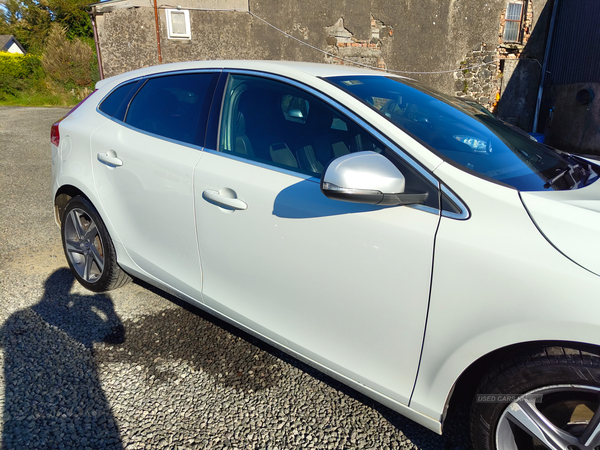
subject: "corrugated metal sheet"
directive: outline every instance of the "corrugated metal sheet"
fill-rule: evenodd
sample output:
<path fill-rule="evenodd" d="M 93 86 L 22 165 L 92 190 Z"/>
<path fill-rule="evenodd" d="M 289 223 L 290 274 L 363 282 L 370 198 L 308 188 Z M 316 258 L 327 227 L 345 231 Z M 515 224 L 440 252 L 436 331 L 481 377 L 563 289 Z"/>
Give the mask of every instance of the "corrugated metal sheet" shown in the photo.
<path fill-rule="evenodd" d="M 600 0 L 559 0 L 555 24 L 547 67 L 546 84 L 563 84 L 593 82 L 600 82 Z"/>

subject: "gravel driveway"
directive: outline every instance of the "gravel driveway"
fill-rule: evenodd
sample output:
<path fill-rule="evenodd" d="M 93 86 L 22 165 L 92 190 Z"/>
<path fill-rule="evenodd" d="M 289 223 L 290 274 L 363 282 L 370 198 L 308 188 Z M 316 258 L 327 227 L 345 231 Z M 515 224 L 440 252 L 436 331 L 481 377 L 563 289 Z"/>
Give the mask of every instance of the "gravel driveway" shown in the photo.
<path fill-rule="evenodd" d="M 60 108 L 0 108 L 0 347 L 0 397 L 2 436 L 2 449 L 46 448 L 133 449 L 185 448 L 238 449 L 366 448 L 375 449 L 467 449 L 464 414 L 455 414 L 442 438 L 292 358 L 183 303 L 138 281 L 107 295 L 95 295 L 73 282 L 61 249 L 59 231 L 53 221 L 50 188 L 51 175 L 49 133 L 51 124 L 68 111 Z"/>

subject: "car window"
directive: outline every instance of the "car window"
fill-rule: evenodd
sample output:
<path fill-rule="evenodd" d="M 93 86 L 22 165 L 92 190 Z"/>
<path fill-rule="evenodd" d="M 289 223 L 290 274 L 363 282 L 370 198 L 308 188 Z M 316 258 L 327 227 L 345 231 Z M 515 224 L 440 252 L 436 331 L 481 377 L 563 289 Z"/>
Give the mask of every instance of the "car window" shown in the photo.
<path fill-rule="evenodd" d="M 203 146 L 205 136 L 207 118 L 217 75 L 213 73 L 190 73 L 152 78 L 147 81 L 131 101 L 125 119 L 125 123 L 141 130 L 163 137 L 183 142 Z"/>
<path fill-rule="evenodd" d="M 143 82 L 142 80 L 137 80 L 133 82 L 123 84 L 115 89 L 103 100 L 99 106 L 99 110 L 119 121 L 123 121 L 127 108 L 131 99 L 136 93 Z"/>
<path fill-rule="evenodd" d="M 408 189 L 420 192 L 430 192 L 426 205 L 435 208 L 440 207 L 436 188 L 420 176 L 417 172 L 366 130 L 319 98 L 295 87 L 281 82 L 252 76 L 230 75 L 224 97 L 218 150 L 251 160 L 309 175 L 320 177 L 330 162 L 334 159 L 352 152 L 371 151 L 383 154 L 394 163 L 405 176 Z"/>
<path fill-rule="evenodd" d="M 552 149 L 536 142 L 523 133 L 519 133 L 497 120 L 490 113 L 459 99 L 443 95 L 410 80 L 384 76 L 343 76 L 327 78 L 330 82 L 360 99 L 394 124 L 420 141 L 444 158 L 472 172 L 525 191 L 553 189 L 558 190 L 580 188 L 598 179 L 599 169 L 581 159 L 558 153 Z"/>
<path fill-rule="evenodd" d="M 381 153 L 384 149 L 383 145 L 358 126 L 320 99 L 297 88 L 280 82 L 251 76 L 231 75 L 229 79 L 225 94 L 219 146 L 220 151 L 233 153 L 249 159 L 311 175 L 320 176 L 329 162 L 338 157 L 351 152 L 369 150 Z"/>

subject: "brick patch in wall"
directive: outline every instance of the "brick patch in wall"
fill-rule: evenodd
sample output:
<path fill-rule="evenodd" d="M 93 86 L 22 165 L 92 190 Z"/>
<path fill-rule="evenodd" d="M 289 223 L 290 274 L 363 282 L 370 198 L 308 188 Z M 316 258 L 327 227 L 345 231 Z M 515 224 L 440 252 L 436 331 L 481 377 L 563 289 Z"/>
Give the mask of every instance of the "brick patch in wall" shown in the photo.
<path fill-rule="evenodd" d="M 334 56 L 326 55 L 325 60 L 329 63 L 342 65 L 356 63 L 382 69 L 386 69 L 386 64 L 382 56 L 381 48 L 385 40 L 393 37 L 393 29 L 389 26 L 371 16 L 371 20 L 370 39 L 366 40 L 357 39 L 348 29 L 344 27 L 344 21 L 342 17 L 333 25 L 326 28 L 326 51 Z"/>

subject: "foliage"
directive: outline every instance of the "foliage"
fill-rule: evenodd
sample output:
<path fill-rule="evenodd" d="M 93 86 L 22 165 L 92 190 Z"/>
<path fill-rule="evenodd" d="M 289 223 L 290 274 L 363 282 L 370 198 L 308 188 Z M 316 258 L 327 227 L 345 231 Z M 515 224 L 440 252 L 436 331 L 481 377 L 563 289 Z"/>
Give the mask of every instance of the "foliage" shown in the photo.
<path fill-rule="evenodd" d="M 42 64 L 48 75 L 55 81 L 68 85 L 73 84 L 80 87 L 89 86 L 92 82 L 92 67 L 94 63 L 94 54 L 90 46 L 82 41 L 78 38 L 69 41 L 66 36 L 66 29 L 55 23 L 53 23 L 46 44 L 46 48 L 42 60 Z"/>
<path fill-rule="evenodd" d="M 20 91 L 22 91 L 39 83 L 39 79 L 43 78 L 43 70 L 40 57 L 35 55 L 28 54 L 28 55 L 13 54 L 5 52 L 0 52 L 0 99 L 4 99 L 7 95 L 15 95 Z"/>
<path fill-rule="evenodd" d="M 53 105 L 66 106 L 75 104 L 91 92 L 94 83 L 98 78 L 96 61 L 91 47 L 80 40 L 68 41 L 65 36 L 65 31 L 58 26 L 53 25 L 48 42 L 46 51 L 42 57 L 31 54 L 23 55 L 0 52 L 0 105 L 47 106 Z"/>
<path fill-rule="evenodd" d="M 36 3 L 34 0 L 5 0 L 4 5 L 5 9 L 3 14 L 5 23 L 8 29 L 5 34 L 13 34 L 28 52 L 41 53 L 44 41 L 48 33 L 52 18 L 51 13 L 46 4 L 46 0 L 42 0 Z"/>
<path fill-rule="evenodd" d="M 56 22 L 66 29 L 66 35 L 69 40 L 76 38 L 80 38 L 86 40 L 93 40 L 93 32 L 90 19 L 87 12 L 87 5 L 91 3 L 89 0 L 51 0 L 50 2 L 52 11 Z"/>
<path fill-rule="evenodd" d="M 0 0 L 0 34 L 14 35 L 28 53 L 26 56 L 0 53 L 0 104 L 7 105 L 18 104 L 32 106 L 61 105 L 66 106 L 75 104 L 93 89 L 93 83 L 99 79 L 91 23 L 88 14 L 90 0 Z"/>
<path fill-rule="evenodd" d="M 66 35 L 69 40 L 76 38 L 82 38 L 86 40 L 91 40 L 93 35 L 90 19 L 87 13 L 88 6 L 91 2 L 87 0 L 0 0 L 4 7 L 0 12 L 0 33 L 14 35 L 25 48 L 29 52 L 40 54 L 42 53 L 53 23 L 57 23 L 66 29 Z"/>
<path fill-rule="evenodd" d="M 41 57 L 31 54 L 24 55 L 5 52 L 0 52 L 0 76 L 9 75 L 18 78 L 25 78 L 34 75 L 41 75 L 40 71 L 41 67 Z"/>
<path fill-rule="evenodd" d="M 28 91 L 16 91 L 14 95 L 0 92 L 0 105 L 5 106 L 28 106 L 35 107 L 58 106 L 63 106 L 67 107 L 76 105 L 82 98 L 74 92 L 58 89 L 54 90 L 44 85 L 44 89 L 40 89 Z"/>

